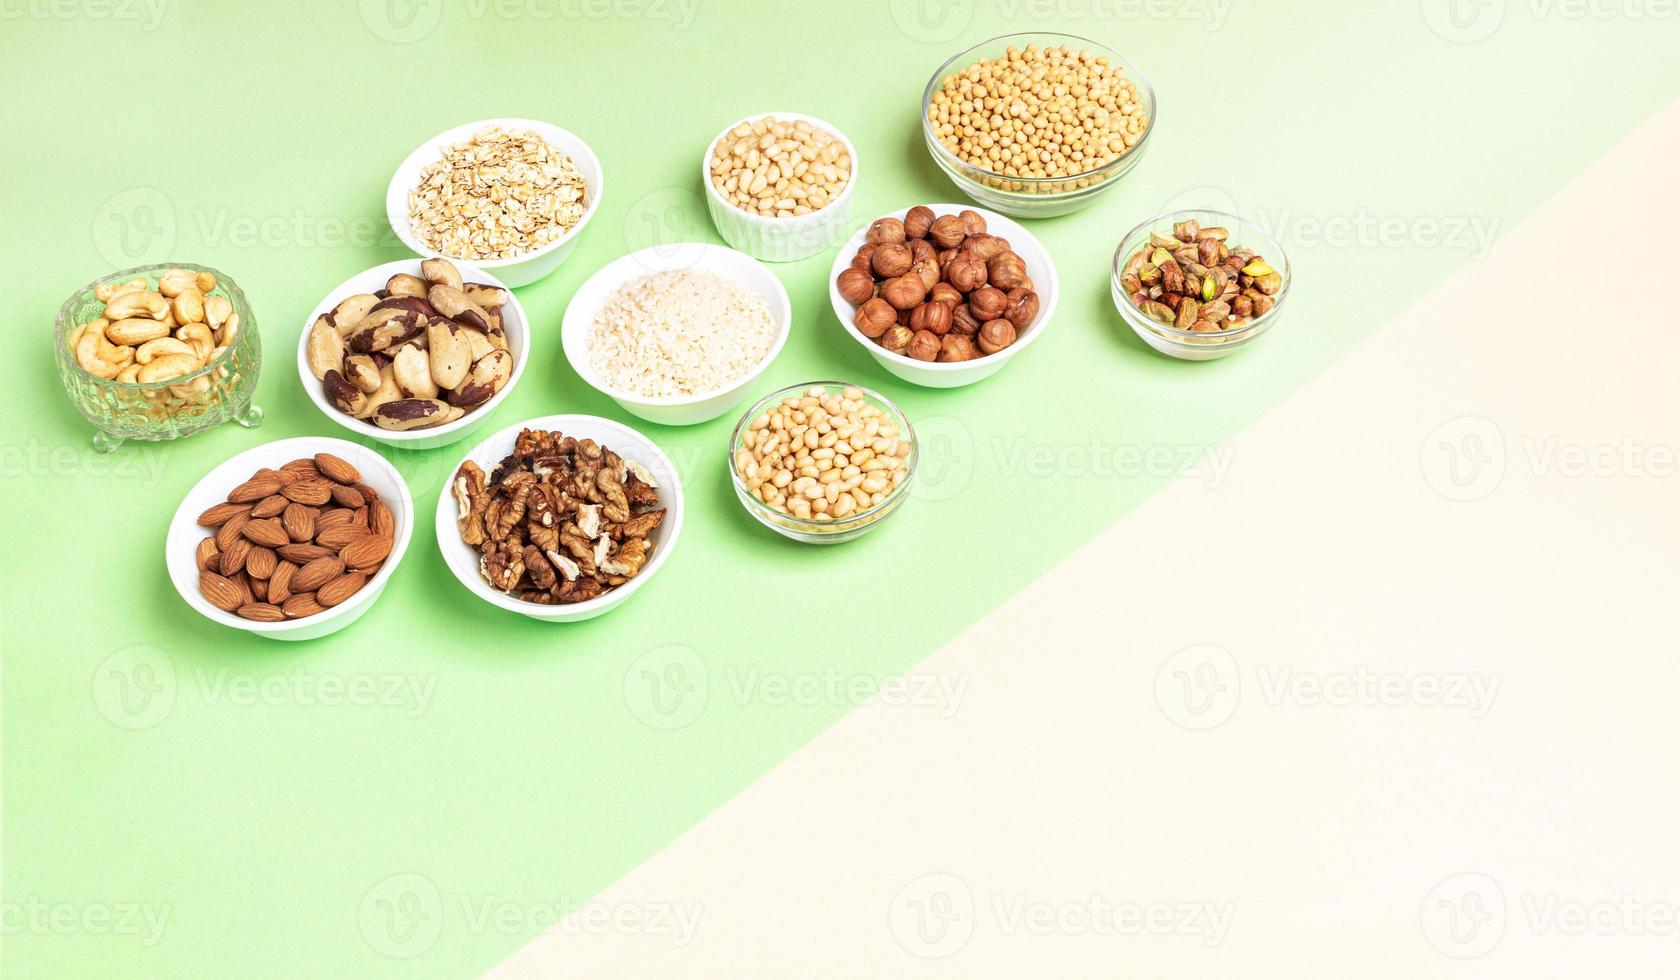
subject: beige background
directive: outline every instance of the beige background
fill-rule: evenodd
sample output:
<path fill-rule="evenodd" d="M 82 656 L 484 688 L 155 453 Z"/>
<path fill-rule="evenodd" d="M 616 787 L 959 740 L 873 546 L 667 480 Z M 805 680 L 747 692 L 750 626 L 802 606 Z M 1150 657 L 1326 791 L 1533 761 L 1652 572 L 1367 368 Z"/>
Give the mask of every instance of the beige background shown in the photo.
<path fill-rule="evenodd" d="M 644 925 L 550 931 L 492 972 L 491 976 L 1216 976 L 1505 977 L 1670 975 L 1679 955 L 1680 854 L 1674 846 L 1675 548 L 1680 342 L 1664 297 L 1630 286 L 1628 268 L 1590 255 L 1664 256 L 1680 210 L 1671 164 L 1680 153 L 1680 106 L 1652 120 L 1497 246 L 1234 442 L 1223 482 L 1187 475 L 918 667 L 917 675 L 963 692 L 954 704 L 872 704 L 855 712 L 596 900 L 621 915 L 680 907 L 700 916 L 689 939 Z M 1094 900 L 1161 920 L 1091 919 Z"/>

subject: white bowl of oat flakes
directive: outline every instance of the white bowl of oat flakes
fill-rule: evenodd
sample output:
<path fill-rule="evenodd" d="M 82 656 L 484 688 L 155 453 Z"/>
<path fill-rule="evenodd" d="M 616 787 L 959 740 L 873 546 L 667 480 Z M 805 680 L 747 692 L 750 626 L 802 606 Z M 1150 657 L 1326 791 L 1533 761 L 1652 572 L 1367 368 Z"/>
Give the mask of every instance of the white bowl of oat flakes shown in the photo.
<path fill-rule="evenodd" d="M 607 395 L 633 416 L 664 425 L 691 425 L 715 419 L 737 405 L 785 345 L 791 322 L 791 306 L 786 289 L 766 265 L 740 251 L 712 244 L 692 243 L 673 246 L 656 246 L 626 255 L 595 272 L 574 295 L 562 321 L 562 345 L 569 363 L 585 382 Z"/>
<path fill-rule="evenodd" d="M 523 286 L 549 275 L 564 261 L 599 205 L 605 181 L 599 160 L 585 141 L 564 129 L 537 120 L 507 118 L 476 121 L 452 128 L 426 141 L 401 163 L 387 189 L 387 218 L 406 247 L 423 256 L 437 255 L 463 260 L 489 271 L 509 287 Z"/>

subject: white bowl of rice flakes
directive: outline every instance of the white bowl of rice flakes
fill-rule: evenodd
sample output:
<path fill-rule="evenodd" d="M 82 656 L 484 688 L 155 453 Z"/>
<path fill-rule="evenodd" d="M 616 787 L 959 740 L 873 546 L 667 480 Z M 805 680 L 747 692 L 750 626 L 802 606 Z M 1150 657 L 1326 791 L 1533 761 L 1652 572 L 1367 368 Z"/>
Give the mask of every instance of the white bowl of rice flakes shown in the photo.
<path fill-rule="evenodd" d="M 593 274 L 574 295 L 562 322 L 562 344 L 568 361 L 583 380 L 641 419 L 664 425 L 691 425 L 714 419 L 736 407 L 786 344 L 791 322 L 791 306 L 786 289 L 766 265 L 740 251 L 712 244 L 657 245 L 619 258 Z"/>
<path fill-rule="evenodd" d="M 458 126 L 429 139 L 402 161 L 387 189 L 387 217 L 394 231 L 409 249 L 423 256 L 437 255 L 466 261 L 489 271 L 508 287 L 524 286 L 549 275 L 564 261 L 598 207 L 605 186 L 601 164 L 587 143 L 567 130 L 536 120 L 510 118 L 483 120 Z"/>

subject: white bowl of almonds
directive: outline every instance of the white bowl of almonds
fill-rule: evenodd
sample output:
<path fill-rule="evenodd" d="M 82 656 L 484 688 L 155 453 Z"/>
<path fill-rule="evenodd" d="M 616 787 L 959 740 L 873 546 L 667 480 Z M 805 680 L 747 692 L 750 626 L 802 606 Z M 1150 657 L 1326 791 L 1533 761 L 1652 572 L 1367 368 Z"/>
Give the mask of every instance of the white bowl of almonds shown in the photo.
<path fill-rule="evenodd" d="M 304 641 L 342 630 L 364 614 L 379 597 L 406 551 L 413 529 L 412 499 L 399 472 L 373 449 L 337 438 L 301 437 L 272 442 L 240 453 L 210 471 L 185 497 L 170 523 L 165 541 L 167 571 L 179 595 L 194 610 L 214 623 L 275 639 Z"/>
<path fill-rule="evenodd" d="M 438 134 L 411 153 L 396 170 L 387 189 L 387 218 L 400 239 L 415 253 L 463 260 L 494 272 L 507 287 L 523 286 L 551 274 L 570 253 L 579 235 L 597 210 L 605 186 L 599 159 L 584 140 L 557 126 L 537 120 L 506 118 L 471 122 Z"/>
<path fill-rule="evenodd" d="M 771 113 L 751 115 L 724 129 L 710 144 L 700 166 L 710 214 L 719 234 L 735 248 L 764 261 L 791 262 L 820 253 L 845 236 L 849 229 L 849 208 L 858 178 L 858 157 L 851 143 L 838 129 L 816 117 L 795 113 Z"/>
<path fill-rule="evenodd" d="M 418 450 L 451 444 L 480 429 L 520 379 L 529 355 L 529 320 L 515 295 L 494 277 L 470 264 L 435 258 L 393 261 L 359 273 L 338 286 L 312 311 L 299 340 L 297 359 L 300 379 L 314 404 L 327 416 L 357 435 Z"/>

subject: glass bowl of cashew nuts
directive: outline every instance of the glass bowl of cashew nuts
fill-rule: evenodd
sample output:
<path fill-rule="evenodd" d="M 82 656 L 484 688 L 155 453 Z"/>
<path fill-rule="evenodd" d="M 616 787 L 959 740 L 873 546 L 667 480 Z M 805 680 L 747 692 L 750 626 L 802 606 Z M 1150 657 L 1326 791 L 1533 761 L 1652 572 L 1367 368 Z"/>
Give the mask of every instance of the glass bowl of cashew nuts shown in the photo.
<path fill-rule="evenodd" d="M 103 453 L 113 451 L 128 439 L 154 441 L 185 437 L 231 420 L 250 429 L 261 423 L 262 409 L 253 403 L 261 361 L 259 332 L 245 295 L 229 276 L 204 266 L 175 263 L 137 267 L 103 277 L 79 289 L 61 306 L 55 322 L 55 354 L 62 383 L 73 404 L 96 429 L 92 444 Z"/>

